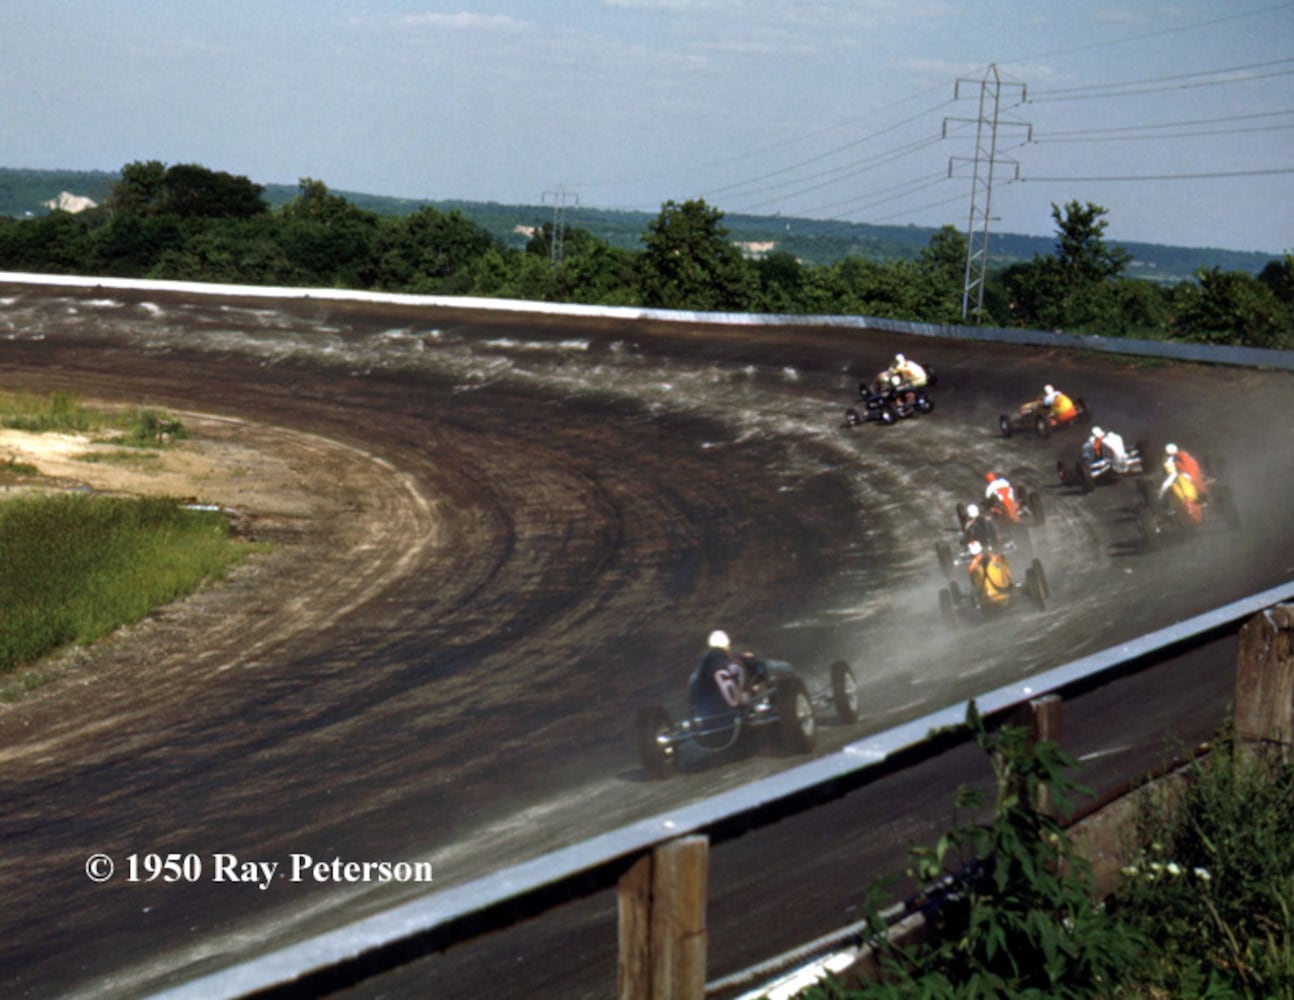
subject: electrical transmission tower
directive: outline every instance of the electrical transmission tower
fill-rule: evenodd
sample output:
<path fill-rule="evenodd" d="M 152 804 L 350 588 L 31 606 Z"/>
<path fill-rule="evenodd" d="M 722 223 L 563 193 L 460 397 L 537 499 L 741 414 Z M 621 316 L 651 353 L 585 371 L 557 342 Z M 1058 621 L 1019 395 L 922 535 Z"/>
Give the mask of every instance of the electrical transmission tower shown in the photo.
<path fill-rule="evenodd" d="M 550 263 L 555 266 L 563 261 L 564 248 L 565 222 L 564 218 L 568 198 L 572 199 L 574 206 L 579 204 L 578 194 L 567 192 L 563 185 L 559 185 L 558 190 L 543 193 L 543 203 L 547 203 L 550 197 L 553 199 L 554 211 L 550 244 Z"/>
<path fill-rule="evenodd" d="M 974 293 L 977 322 L 982 319 L 984 290 L 987 273 L 992 194 L 996 165 L 1000 162 L 1011 163 L 1015 169 L 1014 179 L 1019 179 L 1019 165 L 1017 161 L 999 156 L 997 152 L 998 133 L 1001 128 L 1023 128 L 1027 130 L 1026 142 L 1032 138 L 1031 124 L 1001 120 L 1003 88 L 1018 89 L 1020 102 L 1027 97 L 1025 83 L 1003 83 L 995 64 L 991 64 L 981 81 L 960 78 L 956 81 L 954 100 L 959 98 L 962 83 L 979 85 L 979 113 L 976 119 L 945 118 L 942 134 L 947 137 L 948 121 L 973 122 L 976 126 L 975 157 L 951 157 L 949 163 L 949 178 L 953 176 L 955 162 L 973 162 L 971 202 L 967 232 L 968 247 L 964 277 L 961 313 L 962 320 L 967 318 L 971 298 Z"/>

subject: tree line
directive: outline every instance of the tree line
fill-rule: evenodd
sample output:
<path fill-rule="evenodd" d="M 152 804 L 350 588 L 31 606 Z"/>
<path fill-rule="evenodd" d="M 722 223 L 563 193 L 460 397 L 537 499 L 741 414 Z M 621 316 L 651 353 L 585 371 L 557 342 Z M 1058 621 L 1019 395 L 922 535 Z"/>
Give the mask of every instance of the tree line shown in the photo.
<path fill-rule="evenodd" d="M 667 201 L 641 235 L 641 250 L 618 248 L 582 229 L 537 226 L 524 249 L 510 248 L 460 213 L 427 206 L 403 217 L 361 209 L 314 178 L 303 178 L 292 201 L 271 210 L 262 187 L 243 177 L 193 164 L 127 163 L 104 205 L 75 215 L 58 211 L 33 219 L 0 218 L 0 269 L 23 271 L 301 287 L 320 287 L 713 311 L 872 316 L 938 324 L 962 323 L 967 237 L 950 225 L 935 232 L 915 260 L 871 260 L 852 255 L 828 264 L 807 265 L 786 251 L 750 257 L 729 239 L 721 211 L 702 200 Z M 1128 252 L 1105 242 L 1106 208 L 1073 201 L 1051 207 L 1057 235 L 1053 253 L 991 271 L 973 298 L 970 323 L 1294 349 L 1294 254 L 1269 264 L 1257 275 L 1215 268 L 1198 270 L 1194 280 L 1168 286 L 1128 276 Z"/>

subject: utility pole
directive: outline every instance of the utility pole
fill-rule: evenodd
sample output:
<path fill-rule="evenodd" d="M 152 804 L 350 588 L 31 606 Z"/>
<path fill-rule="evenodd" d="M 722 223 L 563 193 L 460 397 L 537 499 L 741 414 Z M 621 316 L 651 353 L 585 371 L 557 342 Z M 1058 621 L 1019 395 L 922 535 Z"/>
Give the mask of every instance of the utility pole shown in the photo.
<path fill-rule="evenodd" d="M 999 161 L 1012 164 L 1015 169 L 1014 179 L 1019 180 L 1019 161 L 997 156 L 997 141 L 999 128 L 1018 127 L 1027 129 L 1026 142 L 1032 138 L 1031 124 L 1001 121 L 1001 102 L 1004 87 L 1018 89 L 1020 102 L 1027 97 L 1025 83 L 1003 83 L 995 64 L 991 64 L 979 84 L 979 112 L 975 119 L 944 118 L 943 135 L 947 137 L 949 121 L 973 122 L 976 126 L 976 142 L 973 166 L 971 201 L 967 232 L 968 249 L 964 275 L 961 314 L 963 321 L 967 318 L 971 296 L 975 295 L 976 322 L 982 321 L 984 290 L 987 272 L 992 193 L 996 165 Z M 960 78 L 956 81 L 954 100 L 959 99 L 962 83 L 973 84 L 978 81 Z M 949 163 L 949 177 L 953 177 L 954 163 L 972 160 L 964 157 L 951 157 Z"/>
<path fill-rule="evenodd" d="M 579 205 L 578 194 L 567 192 L 563 185 L 559 185 L 556 191 L 544 192 L 542 197 L 545 204 L 552 198 L 554 209 L 550 247 L 550 263 L 554 266 L 562 262 L 563 257 L 565 224 L 564 217 L 568 197 L 573 200 L 573 204 Z"/>

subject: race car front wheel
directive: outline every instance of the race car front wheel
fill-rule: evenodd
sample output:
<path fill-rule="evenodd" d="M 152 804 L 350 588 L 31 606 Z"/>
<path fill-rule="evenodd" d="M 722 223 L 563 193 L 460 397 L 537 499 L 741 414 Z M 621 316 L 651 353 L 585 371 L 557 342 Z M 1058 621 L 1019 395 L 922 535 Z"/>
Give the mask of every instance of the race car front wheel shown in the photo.
<path fill-rule="evenodd" d="M 787 753 L 794 754 L 808 753 L 813 749 L 816 732 L 816 722 L 811 701 L 802 681 L 797 677 L 789 677 L 779 681 L 777 688 L 777 707 L 779 736 L 783 750 Z"/>
<path fill-rule="evenodd" d="M 847 662 L 841 660 L 832 664 L 831 671 L 833 702 L 840 720 L 843 724 L 851 724 L 857 721 L 859 716 L 859 703 L 856 679 Z"/>

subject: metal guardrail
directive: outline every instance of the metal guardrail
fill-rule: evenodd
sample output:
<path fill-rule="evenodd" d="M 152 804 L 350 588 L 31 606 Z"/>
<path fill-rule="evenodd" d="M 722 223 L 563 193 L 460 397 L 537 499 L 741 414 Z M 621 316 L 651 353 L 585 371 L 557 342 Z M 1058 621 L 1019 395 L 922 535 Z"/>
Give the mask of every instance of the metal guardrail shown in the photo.
<path fill-rule="evenodd" d="M 500 929 L 569 901 L 612 886 L 631 859 L 666 842 L 694 833 L 757 828 L 814 807 L 819 796 L 843 782 L 865 782 L 866 772 L 930 742 L 936 734 L 962 731 L 966 707 L 959 703 L 852 743 L 830 754 L 682 808 L 645 819 L 413 901 L 155 994 L 157 1000 L 190 1000 L 297 992 L 313 984 L 336 989 L 379 972 L 391 971 L 457 943 Z M 1294 599 L 1294 580 L 976 697 L 981 715 L 994 716 L 1048 693 L 1063 694 L 1222 631 L 1233 628 L 1268 607 Z"/>

